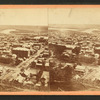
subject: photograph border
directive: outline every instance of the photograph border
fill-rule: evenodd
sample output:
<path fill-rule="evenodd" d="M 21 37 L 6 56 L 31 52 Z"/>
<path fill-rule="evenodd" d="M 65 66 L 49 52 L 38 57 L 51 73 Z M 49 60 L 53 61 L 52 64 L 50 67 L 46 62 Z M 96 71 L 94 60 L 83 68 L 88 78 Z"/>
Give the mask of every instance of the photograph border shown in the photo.
<path fill-rule="evenodd" d="M 40 92 L 34 91 L 36 92 L 0 92 L 0 95 L 100 95 L 100 91 L 74 91 L 60 92 L 54 92 L 50 91 L 48 92 Z M 29 8 L 100 8 L 100 5 L 0 5 L 0 9 L 19 9 L 22 8 L 20 9 Z"/>

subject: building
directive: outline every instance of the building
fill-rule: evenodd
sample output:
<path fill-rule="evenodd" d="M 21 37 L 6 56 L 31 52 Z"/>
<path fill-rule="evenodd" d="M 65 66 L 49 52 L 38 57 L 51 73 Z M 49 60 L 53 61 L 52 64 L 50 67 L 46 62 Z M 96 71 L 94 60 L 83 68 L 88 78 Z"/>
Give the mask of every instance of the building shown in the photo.
<path fill-rule="evenodd" d="M 15 48 L 13 48 L 12 51 L 12 53 L 18 55 L 16 56 L 22 58 L 26 57 L 26 58 L 30 56 L 30 49 L 19 47 Z"/>

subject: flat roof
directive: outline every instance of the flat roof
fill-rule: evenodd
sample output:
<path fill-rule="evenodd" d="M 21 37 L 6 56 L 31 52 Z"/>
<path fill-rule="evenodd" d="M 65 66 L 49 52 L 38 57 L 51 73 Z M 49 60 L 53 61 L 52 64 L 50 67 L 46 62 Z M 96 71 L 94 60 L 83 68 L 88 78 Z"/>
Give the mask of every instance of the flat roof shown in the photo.
<path fill-rule="evenodd" d="M 29 51 L 29 49 L 21 47 L 16 47 L 18 48 L 13 48 L 13 50 L 17 50 L 24 51 Z"/>

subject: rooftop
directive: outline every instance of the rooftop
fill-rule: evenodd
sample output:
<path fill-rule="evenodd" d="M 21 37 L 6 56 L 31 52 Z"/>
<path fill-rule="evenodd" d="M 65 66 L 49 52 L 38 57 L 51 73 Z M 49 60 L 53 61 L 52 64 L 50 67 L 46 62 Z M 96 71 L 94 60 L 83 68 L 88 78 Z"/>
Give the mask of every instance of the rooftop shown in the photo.
<path fill-rule="evenodd" d="M 18 48 L 13 48 L 13 50 L 17 50 L 24 51 L 29 51 L 29 49 L 20 47 L 16 47 Z"/>

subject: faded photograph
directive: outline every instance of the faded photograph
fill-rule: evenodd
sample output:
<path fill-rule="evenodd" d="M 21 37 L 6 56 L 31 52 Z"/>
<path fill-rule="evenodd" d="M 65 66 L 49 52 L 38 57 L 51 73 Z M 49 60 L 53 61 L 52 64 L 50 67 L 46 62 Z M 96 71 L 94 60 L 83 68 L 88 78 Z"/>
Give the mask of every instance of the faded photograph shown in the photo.
<path fill-rule="evenodd" d="M 100 34 L 100 8 L 22 8 L 12 9 L 0 9 L 0 92 L 29 92 L 40 91 L 40 92 L 63 91 L 100 91 Z"/>
<path fill-rule="evenodd" d="M 50 90 L 53 91 L 100 91 L 100 8 L 49 8 L 49 22 L 48 29 L 49 41 L 48 41 L 50 53 Z"/>
<path fill-rule="evenodd" d="M 49 85 L 49 57 L 48 38 L 48 32 L 47 9 L 45 8 L 31 8 L 29 9 L 0 9 L 0 92 L 10 92 L 33 91 L 48 91 L 50 90 Z"/>

